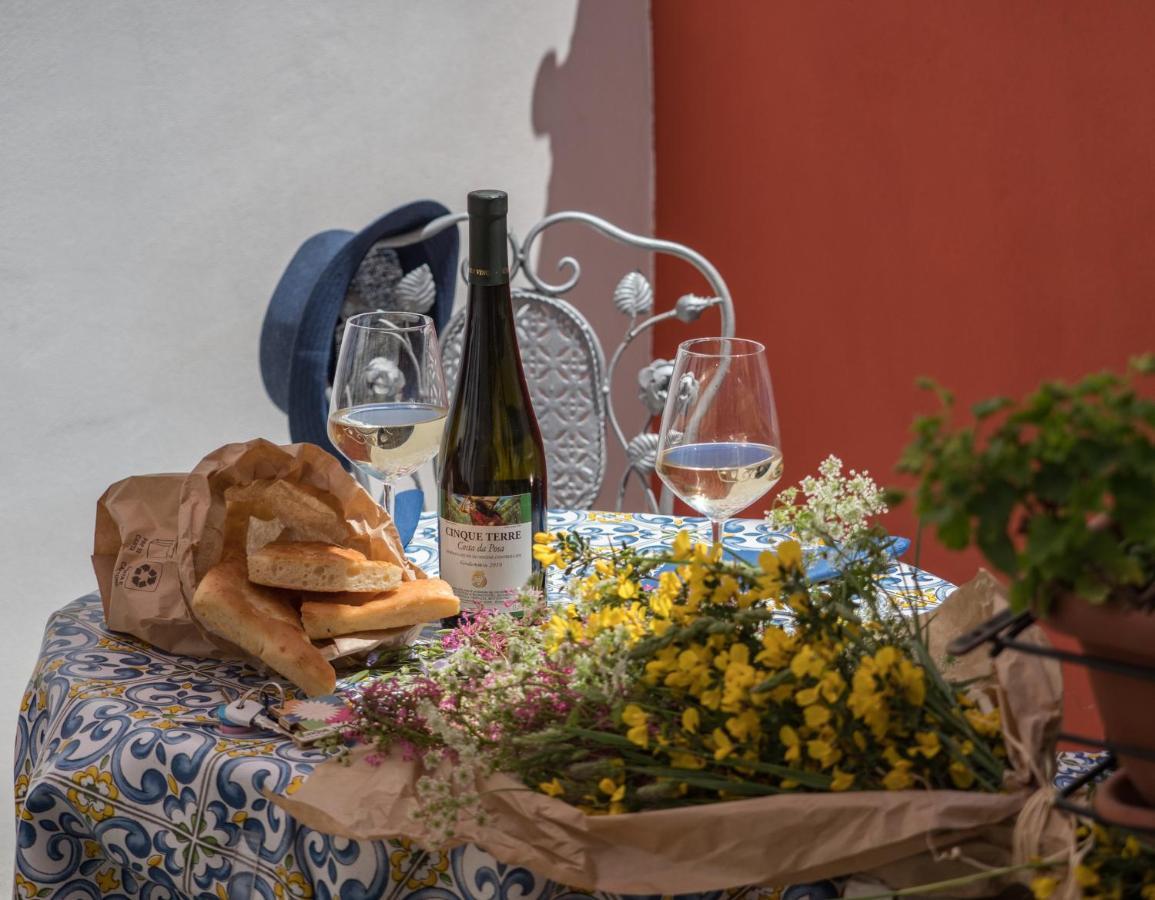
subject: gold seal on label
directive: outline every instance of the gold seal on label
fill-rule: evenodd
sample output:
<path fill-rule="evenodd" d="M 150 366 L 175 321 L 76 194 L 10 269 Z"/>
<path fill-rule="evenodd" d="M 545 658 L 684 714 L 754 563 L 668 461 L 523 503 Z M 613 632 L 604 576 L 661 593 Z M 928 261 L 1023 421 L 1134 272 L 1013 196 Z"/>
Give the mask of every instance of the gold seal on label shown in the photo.
<path fill-rule="evenodd" d="M 486 587 L 487 583 L 487 579 L 483 571 L 478 570 L 473 573 L 471 580 L 471 583 L 473 587 L 478 589 Z"/>

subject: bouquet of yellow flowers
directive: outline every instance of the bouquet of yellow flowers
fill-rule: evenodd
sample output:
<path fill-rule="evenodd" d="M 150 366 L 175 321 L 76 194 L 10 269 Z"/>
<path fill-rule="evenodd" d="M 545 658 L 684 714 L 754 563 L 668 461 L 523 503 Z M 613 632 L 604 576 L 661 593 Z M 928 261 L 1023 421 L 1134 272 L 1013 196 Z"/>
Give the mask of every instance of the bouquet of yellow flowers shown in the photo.
<path fill-rule="evenodd" d="M 950 679 L 931 652 L 926 620 L 909 594 L 883 590 L 883 577 L 894 565 L 886 532 L 861 522 L 823 542 L 821 517 L 806 516 L 807 543 L 824 542 L 827 577 L 808 577 L 809 550 L 788 534 L 751 562 L 677 532 L 660 552 L 593 544 L 577 532 L 538 534 L 533 553 L 543 564 L 563 569 L 568 585 L 563 603 L 549 604 L 529 593 L 505 611 L 476 615 L 352 697 L 347 736 L 363 745 L 353 756 L 365 778 L 376 768 L 380 814 L 340 811 L 340 798 L 354 794 L 351 781 L 333 770 L 316 774 L 285 806 L 322 828 L 361 837 L 407 834 L 435 847 L 472 840 L 497 855 L 565 881 L 617 890 L 675 891 L 730 886 L 707 879 L 748 875 L 750 884 L 774 877 L 843 874 L 922 853 L 933 832 L 973 834 L 1014 814 L 1035 779 L 1026 758 L 1051 752 L 1044 723 L 1031 721 L 1016 753 L 1005 746 L 996 690 Z M 769 802 L 789 817 L 804 814 L 830 848 L 785 854 L 777 869 L 757 847 L 745 850 L 735 824 L 774 815 Z M 649 816 L 647 827 L 672 837 L 665 875 L 652 870 L 656 835 L 641 842 L 607 822 Z M 1054 717 L 1057 700 L 1028 696 L 1017 712 Z M 701 855 L 691 873 L 684 839 L 699 815 Z M 589 841 L 562 854 L 540 844 L 580 833 Z M 1044 666 L 1044 661 L 1024 657 L 1013 665 Z M 638 873 L 639 858 L 648 859 L 651 871 Z M 890 833 L 862 834 L 864 824 Z M 950 791 L 949 804 L 932 800 Z"/>
<path fill-rule="evenodd" d="M 930 660 L 919 620 L 878 587 L 877 580 L 890 565 L 884 534 L 868 530 L 838 552 L 839 575 L 819 584 L 807 578 L 801 545 L 789 539 L 761 553 L 757 566 L 727 558 L 722 548 L 693 543 L 685 531 L 676 536 L 668 553 L 644 554 L 627 549 L 595 548 L 577 534 L 538 535 L 537 556 L 581 574 L 572 586 L 574 601 L 548 619 L 543 652 L 549 663 L 576 675 L 582 689 L 565 718 L 536 733 L 514 736 L 505 766 L 539 789 L 573 802 L 588 812 L 609 812 L 810 790 L 941 788 L 1000 790 L 1005 762 L 997 707 L 981 711 L 960 686 L 949 683 Z"/>

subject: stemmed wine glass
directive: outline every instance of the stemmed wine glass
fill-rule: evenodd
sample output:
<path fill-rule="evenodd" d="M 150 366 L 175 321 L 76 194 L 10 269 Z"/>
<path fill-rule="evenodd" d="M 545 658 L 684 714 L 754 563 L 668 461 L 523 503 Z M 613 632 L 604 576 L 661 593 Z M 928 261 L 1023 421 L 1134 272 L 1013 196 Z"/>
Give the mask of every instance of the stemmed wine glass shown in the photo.
<path fill-rule="evenodd" d="M 390 517 L 394 516 L 394 481 L 417 470 L 438 452 L 447 413 L 447 395 L 443 378 L 441 355 L 434 323 L 429 316 L 410 312 L 380 311 L 351 316 L 346 322 L 333 381 L 327 432 L 334 446 L 361 471 L 384 482 L 382 503 Z"/>
<path fill-rule="evenodd" d="M 721 542 L 724 521 L 764 496 L 781 478 L 783 466 L 779 429 L 764 344 L 751 340 L 732 338 L 702 338 L 685 341 L 678 348 L 659 434 L 656 469 L 660 478 L 680 499 L 710 520 L 715 546 Z"/>

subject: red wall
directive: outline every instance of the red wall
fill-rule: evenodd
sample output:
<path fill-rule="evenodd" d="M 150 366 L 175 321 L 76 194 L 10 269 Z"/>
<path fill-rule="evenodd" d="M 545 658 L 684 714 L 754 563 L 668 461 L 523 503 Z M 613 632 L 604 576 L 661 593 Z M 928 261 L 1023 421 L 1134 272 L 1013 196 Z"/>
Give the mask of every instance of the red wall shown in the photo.
<path fill-rule="evenodd" d="M 769 345 L 789 482 L 809 473 L 830 452 L 892 484 L 892 472 L 913 416 L 931 404 L 913 385 L 925 373 L 956 389 L 961 402 L 1027 389 L 1041 379 L 1122 364 L 1129 355 L 1155 348 L 1155 3 L 1028 3 L 665 1 L 653 3 L 657 233 L 698 247 L 720 268 L 736 302 L 738 333 Z M 958 581 L 970 577 L 979 561 L 931 546 L 923 554 L 923 565 Z M 661 262 L 657 270 L 658 293 L 667 302 L 702 285 L 679 263 Z M 683 325 L 658 332 L 656 351 L 669 357 L 687 333 Z M 912 535 L 913 517 L 900 509 L 890 526 Z"/>

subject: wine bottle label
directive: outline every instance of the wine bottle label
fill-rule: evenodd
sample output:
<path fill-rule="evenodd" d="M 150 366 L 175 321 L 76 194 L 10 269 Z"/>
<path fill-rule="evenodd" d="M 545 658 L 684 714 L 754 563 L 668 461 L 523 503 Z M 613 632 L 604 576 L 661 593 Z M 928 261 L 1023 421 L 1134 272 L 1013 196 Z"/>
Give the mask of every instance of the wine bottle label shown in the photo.
<path fill-rule="evenodd" d="M 461 601 L 463 610 L 501 609 L 524 588 L 532 573 L 533 527 L 531 517 L 531 495 L 527 493 L 501 496 L 477 496 L 442 492 L 439 524 L 440 577 L 450 584 Z"/>

